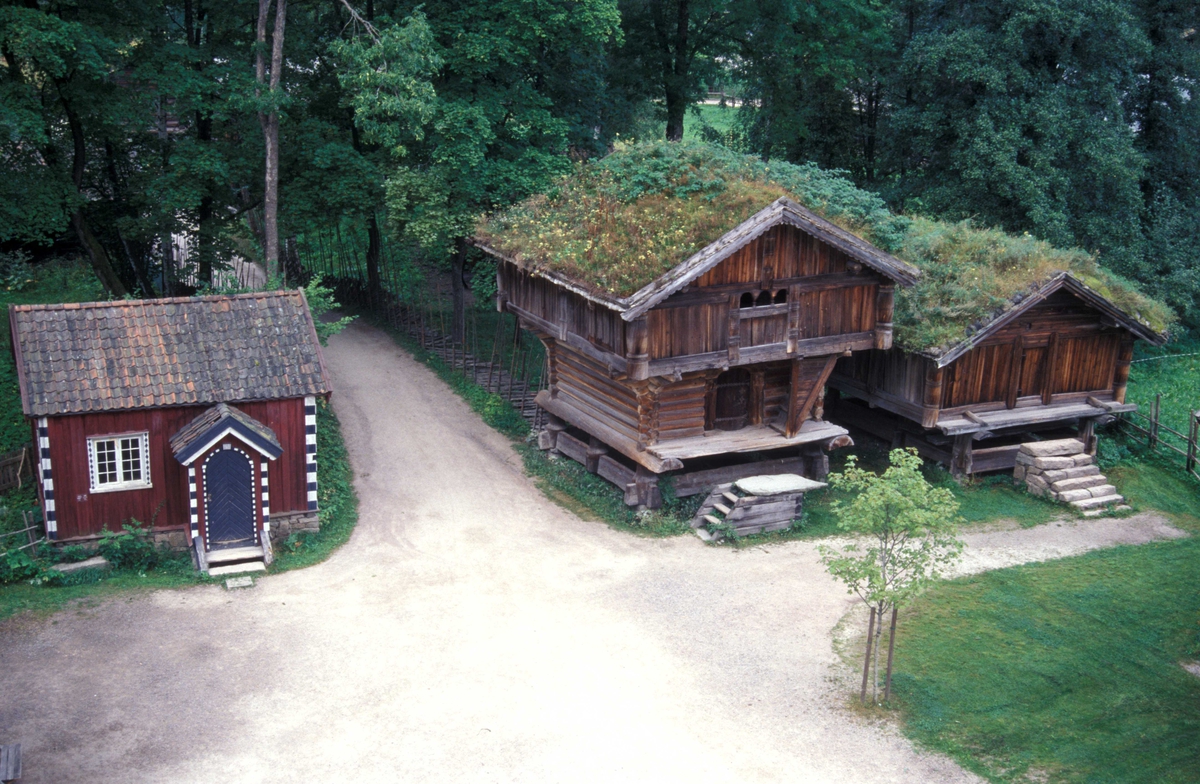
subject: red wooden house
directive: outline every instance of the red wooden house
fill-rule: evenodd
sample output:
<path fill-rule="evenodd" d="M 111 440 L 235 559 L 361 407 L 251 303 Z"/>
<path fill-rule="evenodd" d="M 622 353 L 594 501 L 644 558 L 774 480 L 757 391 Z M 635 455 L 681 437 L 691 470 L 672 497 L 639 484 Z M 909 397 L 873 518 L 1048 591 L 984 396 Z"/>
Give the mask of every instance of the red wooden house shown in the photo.
<path fill-rule="evenodd" d="M 158 539 L 191 547 L 202 570 L 210 563 L 269 563 L 272 536 L 316 527 L 316 398 L 331 393 L 313 320 L 301 290 L 228 296 L 10 307 L 10 321 L 24 413 L 31 420 L 40 452 L 40 484 L 48 537 L 63 542 L 85 542 L 134 519 L 148 526 Z"/>

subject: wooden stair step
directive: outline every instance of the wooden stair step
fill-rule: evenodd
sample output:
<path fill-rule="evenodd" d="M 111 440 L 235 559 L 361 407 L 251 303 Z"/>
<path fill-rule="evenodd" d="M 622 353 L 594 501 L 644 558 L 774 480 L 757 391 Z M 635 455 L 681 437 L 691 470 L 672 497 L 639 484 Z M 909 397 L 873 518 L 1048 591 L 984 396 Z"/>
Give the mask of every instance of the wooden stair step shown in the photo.
<path fill-rule="evenodd" d="M 709 514 L 703 515 L 703 520 L 709 524 L 714 525 L 722 525 L 724 521 Z"/>
<path fill-rule="evenodd" d="M 714 504 L 714 508 L 723 515 L 727 516 L 731 512 L 731 508 L 719 503 Z"/>
<path fill-rule="evenodd" d="M 722 496 L 726 499 L 732 504 L 736 504 L 739 498 L 738 496 L 730 492 L 723 492 Z"/>
<path fill-rule="evenodd" d="M 208 573 L 209 577 L 215 577 L 241 573 L 256 572 L 264 572 L 267 570 L 265 564 L 260 560 L 254 561 L 223 565 L 209 568 Z"/>
<path fill-rule="evenodd" d="M 264 558 L 264 552 L 262 546 L 247 546 L 245 547 L 228 548 L 213 550 L 206 553 L 206 561 L 211 565 L 222 564 L 232 562 Z"/>

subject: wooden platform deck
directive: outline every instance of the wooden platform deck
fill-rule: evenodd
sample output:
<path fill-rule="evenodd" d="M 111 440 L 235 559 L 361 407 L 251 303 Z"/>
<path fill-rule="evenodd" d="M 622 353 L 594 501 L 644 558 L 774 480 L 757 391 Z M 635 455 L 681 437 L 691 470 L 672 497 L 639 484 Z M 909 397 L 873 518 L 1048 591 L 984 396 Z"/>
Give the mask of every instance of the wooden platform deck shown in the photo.
<path fill-rule="evenodd" d="M 958 435 L 1026 426 L 1050 422 L 1093 417 L 1136 410 L 1136 405 L 1104 402 L 1099 405 L 1084 402 L 1043 405 L 994 411 L 974 412 L 944 417 L 938 420 L 936 428 L 947 435 Z"/>
<path fill-rule="evenodd" d="M 788 438 L 771 426 L 766 425 L 750 426 L 734 431 L 711 430 L 704 435 L 660 442 L 647 447 L 647 451 L 664 460 L 673 458 L 681 460 L 724 454 L 773 450 L 829 440 L 849 434 L 846 429 L 828 422 L 807 420 L 795 436 Z"/>

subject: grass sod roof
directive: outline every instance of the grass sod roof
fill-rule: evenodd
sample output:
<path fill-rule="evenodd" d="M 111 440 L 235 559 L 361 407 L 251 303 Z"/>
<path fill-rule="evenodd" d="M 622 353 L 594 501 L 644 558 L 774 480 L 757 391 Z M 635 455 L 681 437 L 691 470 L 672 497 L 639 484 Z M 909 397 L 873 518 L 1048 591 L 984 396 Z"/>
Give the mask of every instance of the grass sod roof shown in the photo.
<path fill-rule="evenodd" d="M 480 221 L 475 236 L 490 247 L 528 268 L 556 272 L 599 294 L 621 298 L 632 295 L 780 197 L 793 199 L 831 222 L 920 269 L 923 277 L 914 287 L 898 290 L 894 342 L 908 350 L 939 356 L 1001 316 L 1057 273 L 1065 270 L 1157 333 L 1165 331 L 1175 319 L 1169 308 L 1141 294 L 1132 284 L 1101 268 L 1090 254 L 1077 250 L 1061 250 L 1033 238 L 969 225 L 900 216 L 889 211 L 881 197 L 858 188 L 841 174 L 809 164 L 769 163 L 707 143 L 657 143 L 619 146 L 605 158 L 581 164 L 547 191 Z"/>

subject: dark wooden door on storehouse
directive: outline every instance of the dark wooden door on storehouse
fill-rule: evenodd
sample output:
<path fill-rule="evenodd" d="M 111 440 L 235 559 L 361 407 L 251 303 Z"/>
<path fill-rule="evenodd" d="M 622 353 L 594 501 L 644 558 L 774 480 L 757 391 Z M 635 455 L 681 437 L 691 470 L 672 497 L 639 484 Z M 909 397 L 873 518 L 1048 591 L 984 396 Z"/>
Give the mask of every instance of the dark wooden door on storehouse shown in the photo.
<path fill-rule="evenodd" d="M 205 502 L 208 545 L 210 549 L 252 545 L 256 538 L 252 465 L 248 457 L 238 449 L 221 449 L 208 459 L 205 469 Z"/>

